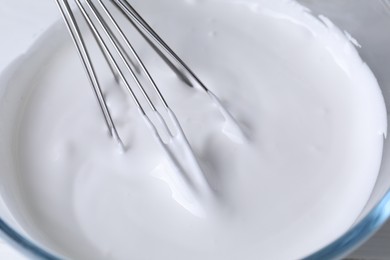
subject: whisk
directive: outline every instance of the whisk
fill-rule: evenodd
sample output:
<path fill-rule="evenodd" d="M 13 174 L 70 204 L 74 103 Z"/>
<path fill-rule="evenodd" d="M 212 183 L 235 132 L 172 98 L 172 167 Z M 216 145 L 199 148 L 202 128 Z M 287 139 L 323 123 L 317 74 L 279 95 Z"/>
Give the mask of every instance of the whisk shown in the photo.
<path fill-rule="evenodd" d="M 107 62 L 118 82 L 124 84 L 142 116 L 166 154 L 171 164 L 178 174 L 172 178 L 177 184 L 188 188 L 184 193 L 182 201 L 191 211 L 197 211 L 191 198 L 206 193 L 209 189 L 205 176 L 175 115 L 168 105 L 153 78 L 125 33 L 114 16 L 112 7 L 121 13 L 136 30 L 164 61 L 170 64 L 170 68 L 191 87 L 197 86 L 208 94 L 223 116 L 229 129 L 225 132 L 230 136 L 240 140 L 242 133 L 236 122 L 222 104 L 216 95 L 206 87 L 187 65 L 160 37 L 128 2 L 123 0 L 114 0 L 108 1 L 98 0 L 94 1 L 88 0 L 73 0 L 81 15 L 82 19 L 86 22 Z M 93 64 L 90 53 L 74 11 L 71 7 L 68 0 L 56 0 L 58 6 L 74 42 L 98 101 L 106 123 L 112 137 L 124 148 L 124 146 L 108 107 Z M 140 79 L 140 73 L 144 74 L 167 113 L 169 117 L 163 118 L 150 97 Z M 134 88 L 139 90 L 151 112 L 147 112 L 135 93 Z M 130 58 L 130 54 L 136 62 L 137 67 Z M 162 133 L 169 138 L 163 138 Z M 128 73 L 132 81 L 128 79 Z M 185 200 L 190 203 L 183 202 Z"/>

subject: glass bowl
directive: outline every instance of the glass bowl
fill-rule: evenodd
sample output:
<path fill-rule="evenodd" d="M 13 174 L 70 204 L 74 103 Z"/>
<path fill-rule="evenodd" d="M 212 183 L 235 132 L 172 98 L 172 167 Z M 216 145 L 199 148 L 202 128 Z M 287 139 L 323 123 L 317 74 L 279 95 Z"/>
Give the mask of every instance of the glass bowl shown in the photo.
<path fill-rule="evenodd" d="M 329 18 L 339 27 L 353 36 L 361 46 L 358 50 L 362 58 L 369 66 L 378 80 L 383 93 L 388 111 L 390 111 L 390 28 L 390 0 L 298 0 L 302 5 L 306 6 L 316 15 L 323 15 Z M 0 71 L 8 66 L 11 61 L 27 50 L 32 39 L 36 38 L 53 23 L 61 19 L 54 0 L 43 0 L 39 1 L 21 0 L 16 1 L 0 0 L 0 30 L 2 34 L 2 40 L 0 44 Z M 384 145 L 384 150 L 380 173 L 374 189 L 368 202 L 353 226 L 340 237 L 325 247 L 304 258 L 308 259 L 339 259 L 347 255 L 362 244 L 380 228 L 390 216 L 390 140 L 386 139 Z M 4 202 L 0 199 L 0 229 L 4 238 L 29 257 L 47 259 L 60 259 L 54 252 L 50 252 L 34 242 L 23 230 L 8 211 Z M 5 91 L 0 88 L 0 96 Z"/>

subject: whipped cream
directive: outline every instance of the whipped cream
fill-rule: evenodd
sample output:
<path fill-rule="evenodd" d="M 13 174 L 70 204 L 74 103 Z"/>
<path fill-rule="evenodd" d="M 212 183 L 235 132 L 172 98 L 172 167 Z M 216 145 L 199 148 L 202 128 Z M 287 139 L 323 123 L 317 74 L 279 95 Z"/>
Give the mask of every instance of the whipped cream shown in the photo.
<path fill-rule="evenodd" d="M 368 199 L 378 174 L 382 153 L 383 140 L 387 127 L 385 106 L 376 78 L 359 56 L 351 39 L 324 17 L 316 18 L 307 10 L 293 1 L 273 0 L 186 0 L 145 1 L 134 0 L 134 6 L 216 95 L 238 123 L 246 141 L 235 139 L 223 115 L 204 91 L 189 87 L 170 70 L 141 39 L 134 38 L 135 45 L 183 128 L 213 192 L 213 202 L 202 208 L 202 214 L 184 202 L 182 191 L 172 180 L 172 167 L 125 90 L 117 84 L 103 62 L 97 66 L 109 107 L 127 150 L 123 153 L 109 134 L 86 76 L 65 27 L 60 22 L 45 32 L 34 46 L 3 75 L 4 92 L 0 106 L 0 134 L 13 146 L 3 145 L 0 152 L 0 163 L 8 169 L 2 173 L 7 185 L 1 191 L 14 216 L 29 235 L 41 245 L 66 258 L 77 259 L 298 259 L 318 250 L 347 230 L 358 216 Z"/>

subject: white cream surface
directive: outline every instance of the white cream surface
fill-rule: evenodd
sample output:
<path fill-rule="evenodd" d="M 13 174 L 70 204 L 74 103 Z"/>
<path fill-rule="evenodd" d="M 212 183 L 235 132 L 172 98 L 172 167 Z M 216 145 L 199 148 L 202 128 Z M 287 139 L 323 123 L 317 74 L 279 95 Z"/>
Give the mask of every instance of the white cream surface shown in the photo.
<path fill-rule="evenodd" d="M 70 259 L 167 259 L 172 260 L 299 259 L 319 249 L 339 236 L 352 225 L 367 201 L 376 180 L 381 160 L 383 139 L 387 129 L 385 105 L 376 79 L 346 35 L 325 18 L 317 19 L 295 2 L 280 0 L 163 0 L 134 0 L 134 6 L 219 98 L 239 124 L 247 140 L 239 143 L 226 132 L 226 122 L 218 109 L 203 90 L 186 86 L 140 39 L 135 38 L 137 47 L 172 109 L 177 116 L 213 191 L 214 200 L 212 208 L 206 207 L 202 216 L 193 213 L 174 196 L 177 189 L 170 180 L 172 172 L 166 158 L 124 88 L 118 86 L 107 68 L 99 66 L 102 86 L 127 151 L 123 153 L 109 135 L 97 103 L 73 45 L 63 26 L 55 25 L 22 57 L 3 74 L 2 88 L 6 87 L 0 105 L 0 135 L 13 146 L 1 145 L 0 162 L 6 162 L 8 169 L 1 174 L 8 184 L 1 190 L 15 217 L 30 236 L 48 249 Z"/>

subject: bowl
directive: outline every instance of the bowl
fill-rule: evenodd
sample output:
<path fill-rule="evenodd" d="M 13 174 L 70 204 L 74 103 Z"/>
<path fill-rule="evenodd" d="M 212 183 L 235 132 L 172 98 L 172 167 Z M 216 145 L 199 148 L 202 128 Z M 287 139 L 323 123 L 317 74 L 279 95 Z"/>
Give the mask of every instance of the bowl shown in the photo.
<path fill-rule="evenodd" d="M 340 28 L 349 33 L 360 46 L 357 50 L 362 58 L 369 66 L 375 75 L 381 88 L 388 112 L 390 109 L 390 75 L 389 71 L 390 65 L 390 0 L 297 0 L 301 4 L 309 8 L 314 15 L 324 15 Z M 31 45 L 34 39 L 38 38 L 40 34 L 61 18 L 54 1 L 49 0 L 35 1 L 24 0 L 14 1 L 0 0 L 0 30 L 3 36 L 0 45 L 0 72 L 10 65 L 15 58 L 23 54 Z M 384 149 L 380 172 L 369 200 L 352 227 L 346 232 L 331 243 L 310 255 L 304 259 L 339 259 L 347 255 L 357 248 L 373 235 L 390 217 L 390 142 L 387 138 L 384 143 Z M 46 259 L 61 259 L 55 252 L 51 252 L 34 241 L 23 229 L 13 217 L 4 201 L 0 197 L 0 229 L 4 237 L 20 251 L 31 257 Z M 0 186 L 4 186 L 6 175 L 0 174 L 2 180 Z M 4 89 L 0 89 L 0 96 L 4 94 Z M 8 199 L 13 199 L 11 194 Z"/>

